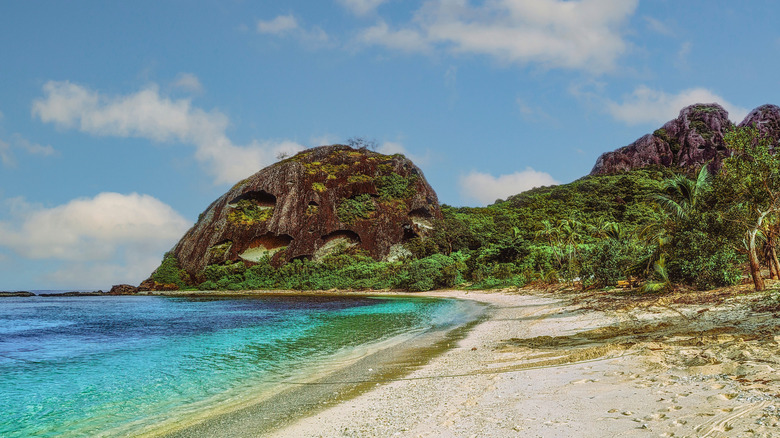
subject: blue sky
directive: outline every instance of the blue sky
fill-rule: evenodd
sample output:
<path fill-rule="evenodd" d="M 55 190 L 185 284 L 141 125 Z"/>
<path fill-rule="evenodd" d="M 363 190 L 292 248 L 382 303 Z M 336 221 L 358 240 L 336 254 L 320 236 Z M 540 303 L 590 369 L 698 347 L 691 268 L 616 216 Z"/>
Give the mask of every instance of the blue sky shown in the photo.
<path fill-rule="evenodd" d="M 274 162 L 278 155 L 359 136 L 376 140 L 380 151 L 405 153 L 421 167 L 443 204 L 480 206 L 536 186 L 569 182 L 587 174 L 600 154 L 629 143 L 672 119 L 685 104 L 719 102 L 737 123 L 751 109 L 765 103 L 780 103 L 777 71 L 780 52 L 779 6 L 773 1 L 505 0 L 289 0 L 284 2 L 216 1 L 67 2 L 0 0 L 0 290 L 62 288 L 107 288 L 114 283 L 143 281 L 207 205 L 237 181 Z"/>

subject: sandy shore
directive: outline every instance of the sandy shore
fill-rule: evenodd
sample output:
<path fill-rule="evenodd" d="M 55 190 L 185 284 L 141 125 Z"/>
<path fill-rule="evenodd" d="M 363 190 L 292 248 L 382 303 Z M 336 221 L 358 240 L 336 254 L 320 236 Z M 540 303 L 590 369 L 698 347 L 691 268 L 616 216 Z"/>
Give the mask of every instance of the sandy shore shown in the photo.
<path fill-rule="evenodd" d="M 775 308 L 757 312 L 755 300 L 739 295 L 701 300 L 664 298 L 624 302 L 609 296 L 547 294 L 539 292 L 487 293 L 454 291 L 429 294 L 435 296 L 465 298 L 492 304 L 491 316 L 470 330 L 455 346 L 408 374 L 375 384 L 367 391 L 297 421 L 269 435 L 276 437 L 394 437 L 544 437 L 663 436 L 673 437 L 779 436 L 780 394 L 780 327 Z"/>

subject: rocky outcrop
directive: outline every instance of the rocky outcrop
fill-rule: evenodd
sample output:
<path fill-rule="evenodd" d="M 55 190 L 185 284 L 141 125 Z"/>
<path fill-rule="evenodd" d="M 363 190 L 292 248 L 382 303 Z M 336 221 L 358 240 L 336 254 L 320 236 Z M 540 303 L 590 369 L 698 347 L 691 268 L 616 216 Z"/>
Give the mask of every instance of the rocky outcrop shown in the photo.
<path fill-rule="evenodd" d="M 727 111 L 717 104 L 695 104 L 682 109 L 679 116 L 651 134 L 646 135 L 629 145 L 601 155 L 598 159 L 590 174 L 595 175 L 616 173 L 653 165 L 685 167 L 699 167 L 708 162 L 712 171 L 720 169 L 722 160 L 730 154 L 723 139 L 725 132 L 734 125 L 729 121 Z M 780 137 L 780 106 L 766 104 L 752 110 L 738 126 L 755 126 L 761 134 L 774 139 L 776 144 Z"/>
<path fill-rule="evenodd" d="M 137 292 L 154 291 L 173 291 L 181 289 L 177 284 L 169 283 L 160 283 L 150 278 L 144 281 L 136 288 Z"/>
<path fill-rule="evenodd" d="M 645 135 L 632 144 L 600 155 L 590 175 L 610 174 L 653 165 L 685 167 L 699 167 L 709 162 L 713 169 L 719 168 L 722 160 L 728 153 L 724 140 L 724 133 L 733 126 L 728 117 L 728 112 L 717 104 L 695 104 L 682 109 L 678 117 L 668 122 L 652 134 Z"/>
<path fill-rule="evenodd" d="M 0 297 L 28 297 L 37 296 L 33 293 L 28 291 L 20 291 L 12 292 L 4 291 L 0 291 Z"/>
<path fill-rule="evenodd" d="M 203 281 L 203 271 L 206 266 L 240 261 L 250 266 L 267 256 L 275 266 L 297 259 L 319 259 L 338 248 L 348 246 L 360 248 L 377 260 L 398 253 L 399 244 L 415 236 L 425 234 L 441 216 L 437 196 L 417 167 L 402 155 L 386 155 L 342 145 L 333 145 L 309 149 L 264 169 L 237 184 L 208 207 L 200 216 L 197 222 L 175 246 L 170 254 L 175 258 L 185 283 L 194 284 Z M 147 280 L 142 287 L 155 287 Z"/>
<path fill-rule="evenodd" d="M 763 105 L 751 111 L 739 125 L 740 126 L 753 126 L 757 128 L 760 134 L 772 138 L 776 140 L 780 140 L 780 107 L 768 104 L 767 105 Z"/>
<path fill-rule="evenodd" d="M 120 284 L 118 285 L 113 285 L 108 293 L 110 295 L 130 295 L 138 293 L 138 288 L 134 286 L 127 284 Z"/>

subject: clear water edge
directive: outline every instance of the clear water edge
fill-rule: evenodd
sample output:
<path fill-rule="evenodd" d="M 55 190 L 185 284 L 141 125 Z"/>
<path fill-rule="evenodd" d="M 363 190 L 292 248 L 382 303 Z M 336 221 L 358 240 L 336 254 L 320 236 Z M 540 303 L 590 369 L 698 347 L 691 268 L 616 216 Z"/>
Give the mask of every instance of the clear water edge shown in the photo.
<path fill-rule="evenodd" d="M 337 305 L 332 309 L 307 308 L 309 319 L 303 322 L 312 338 L 292 347 L 302 349 L 288 358 L 268 358 L 273 366 L 244 369 L 240 363 L 248 357 L 237 352 L 223 364 L 220 359 L 214 363 L 225 365 L 228 383 L 216 386 L 213 395 L 199 391 L 176 394 L 176 384 L 163 384 L 162 393 L 154 395 L 151 412 L 123 416 L 113 423 L 109 417 L 115 412 L 121 412 L 134 402 L 143 404 L 150 388 L 145 388 L 128 401 L 121 398 L 99 406 L 93 411 L 75 409 L 74 418 L 57 418 L 57 413 L 47 412 L 55 418 L 26 417 L 28 423 L 42 420 L 42 424 L 13 425 L 0 420 L 0 436 L 26 436 L 31 433 L 40 436 L 118 436 L 134 435 L 157 436 L 198 422 L 209 417 L 233 411 L 267 398 L 285 389 L 289 383 L 312 381 L 323 375 L 350 364 L 376 351 L 402 343 L 429 330 L 457 326 L 475 318 L 474 311 L 453 300 L 414 298 L 361 297 L 358 302 L 353 298 L 340 298 L 335 301 L 352 301 L 348 306 Z M 182 342 L 189 345 L 198 343 L 200 336 L 205 344 L 214 343 L 214 337 L 225 338 L 215 344 L 230 347 L 256 347 L 252 343 L 255 336 L 269 331 L 252 333 L 253 325 L 229 327 L 213 331 L 186 333 Z M 290 343 L 299 327 L 289 327 L 277 321 L 282 327 L 273 327 L 279 343 Z M 184 301 L 185 313 L 190 312 L 200 304 L 214 302 L 210 300 L 155 298 L 165 303 Z M 196 377 L 207 382 L 226 378 L 217 366 L 215 373 Z M 209 351 L 199 358 L 201 373 L 211 354 L 224 355 L 230 352 Z M 380 333 L 363 333 L 370 330 L 366 322 L 381 321 Z M 357 338 L 354 342 L 333 341 L 346 333 Z M 28 330 L 56 331 L 57 327 L 43 325 Z M 241 302 L 247 298 L 220 299 L 216 302 Z M 158 351 L 148 360 L 159 360 L 166 356 Z M 112 388 L 94 388 L 93 397 Z M 319 355 L 306 342 L 317 342 L 315 350 L 324 349 Z M 13 413 L 12 406 L 4 406 L 0 401 L 0 409 Z M 139 351 L 149 353 L 149 344 L 140 346 Z M 84 298 L 59 298 L 71 303 Z M 2 335 L 0 327 L 0 352 L 4 353 Z M 241 312 L 241 309 L 230 309 L 229 313 Z M 185 348 L 183 357 L 193 352 Z M 0 378 L 0 391 L 10 384 L 3 385 Z M 186 380 L 185 374 L 173 377 Z M 106 297 L 110 304 L 116 297 Z M 149 383 L 160 385 L 159 379 Z M 126 342 L 132 347 L 132 338 Z M 0 368 L 8 363 L 0 362 Z"/>

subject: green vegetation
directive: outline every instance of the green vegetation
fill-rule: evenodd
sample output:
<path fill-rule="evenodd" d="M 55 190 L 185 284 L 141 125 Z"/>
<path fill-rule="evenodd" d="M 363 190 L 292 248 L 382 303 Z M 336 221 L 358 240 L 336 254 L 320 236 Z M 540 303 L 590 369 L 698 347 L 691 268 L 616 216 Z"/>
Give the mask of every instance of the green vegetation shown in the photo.
<path fill-rule="evenodd" d="M 379 176 L 375 180 L 378 193 L 382 199 L 406 199 L 412 196 L 415 190 L 415 184 L 417 177 L 414 176 L 407 178 L 393 172 L 388 175 Z"/>
<path fill-rule="evenodd" d="M 179 261 L 172 252 L 168 252 L 164 256 L 163 260 L 159 267 L 152 273 L 151 278 L 154 281 L 161 284 L 175 284 L 181 289 L 186 288 L 186 283 L 189 277 L 185 270 L 180 269 Z"/>
<path fill-rule="evenodd" d="M 351 224 L 358 220 L 370 218 L 376 209 L 376 207 L 372 198 L 369 194 L 363 194 L 350 198 L 344 199 L 337 205 L 337 217 L 342 223 Z"/>
<path fill-rule="evenodd" d="M 209 248 L 209 253 L 212 258 L 222 258 L 225 254 L 232 246 L 232 241 L 228 241 L 221 244 L 215 245 Z"/>
<path fill-rule="evenodd" d="M 349 176 L 347 180 L 349 184 L 350 183 L 357 183 L 370 182 L 374 180 L 374 178 L 370 176 L 363 174 L 357 173 L 359 174 L 354 174 Z"/>
<path fill-rule="evenodd" d="M 734 129 L 726 134 L 725 141 L 733 151 L 733 155 L 724 161 L 723 170 L 719 175 L 719 189 L 722 193 L 719 206 L 726 216 L 741 232 L 750 267 L 750 271 L 756 290 L 765 290 L 765 285 L 760 273 L 760 263 L 758 250 L 759 240 L 765 240 L 769 255 L 770 272 L 776 277 L 778 273 L 774 236 L 778 235 L 778 222 L 780 222 L 780 159 L 774 154 L 776 141 L 770 138 L 761 136 L 757 129 L 750 127 Z"/>
<path fill-rule="evenodd" d="M 244 225 L 252 225 L 266 221 L 272 217 L 274 211 L 273 207 L 260 206 L 251 200 L 245 199 L 237 202 L 228 216 L 228 220 L 233 223 Z"/>
<path fill-rule="evenodd" d="M 327 190 L 327 186 L 326 188 L 325 184 L 319 182 L 315 182 L 313 183 L 312 184 L 312 190 L 316 191 L 321 193 L 326 191 Z"/>
<path fill-rule="evenodd" d="M 202 289 L 290 288 L 295 289 L 401 289 L 419 291 L 448 287 L 475 288 L 519 287 L 530 283 L 566 282 L 575 287 L 597 288 L 629 285 L 637 290 L 656 292 L 678 287 L 704 289 L 739 284 L 749 271 L 756 289 L 765 288 L 760 269 L 768 266 L 771 278 L 780 278 L 780 268 L 776 248 L 780 227 L 780 159 L 773 154 L 774 143 L 751 128 L 735 128 L 726 135 L 726 143 L 735 153 L 723 162 L 723 170 L 712 175 L 704 168 L 689 171 L 659 167 L 612 175 L 588 176 L 568 184 L 533 189 L 483 208 L 442 206 L 443 219 L 432 221 L 434 229 L 425 236 L 406 240 L 404 257 L 394 262 L 375 261 L 357 247 L 344 247 L 319 261 L 295 260 L 275 269 L 267 257 L 256 264 L 210 265 L 203 274 Z M 404 199 L 413 194 L 415 180 L 391 172 L 375 179 L 380 198 L 375 199 L 366 194 L 343 200 L 337 207 L 338 219 L 347 224 L 373 217 L 376 202 L 395 202 L 405 206 Z M 158 271 L 178 273 L 176 264 L 167 258 Z M 658 130 L 655 135 L 664 138 L 668 133 Z"/>
<path fill-rule="evenodd" d="M 323 163 L 316 161 L 305 163 L 302 165 L 305 167 L 307 175 L 315 175 L 319 173 L 323 173 L 332 179 L 336 177 L 336 175 L 349 169 L 351 165 L 342 163 L 342 164 Z M 340 152 L 336 152 L 337 155 Z"/>
<path fill-rule="evenodd" d="M 249 268 L 240 262 L 229 264 L 208 266 L 204 272 L 205 281 L 198 286 L 202 290 L 292 289 L 323 290 L 335 288 L 347 290 L 352 289 L 401 289 L 413 291 L 425 291 L 437 288 L 452 287 L 462 282 L 462 271 L 465 267 L 458 255 L 447 256 L 442 254 L 436 254 L 425 259 L 390 262 L 375 261 L 362 251 L 345 247 L 327 256 L 320 262 L 297 259 L 278 268 L 274 268 L 267 257 Z"/>

